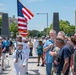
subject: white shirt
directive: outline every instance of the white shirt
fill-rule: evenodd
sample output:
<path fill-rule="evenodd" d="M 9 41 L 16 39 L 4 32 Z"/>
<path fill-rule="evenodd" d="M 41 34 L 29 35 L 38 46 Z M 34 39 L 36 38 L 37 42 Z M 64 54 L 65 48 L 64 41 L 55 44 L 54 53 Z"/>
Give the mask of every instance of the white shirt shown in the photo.
<path fill-rule="evenodd" d="M 19 56 L 18 58 L 18 62 L 14 64 L 18 64 L 19 66 L 26 65 L 28 57 L 27 56 L 26 52 L 23 50 L 18 50 L 19 52 L 22 51 L 21 53 L 22 57 L 22 60 Z M 16 56 L 17 50 L 15 50 L 15 52 L 13 54 L 14 62 L 16 61 Z"/>
<path fill-rule="evenodd" d="M 29 58 L 30 49 L 27 43 L 24 43 L 23 45 L 23 49 L 26 53 L 27 57 Z"/>

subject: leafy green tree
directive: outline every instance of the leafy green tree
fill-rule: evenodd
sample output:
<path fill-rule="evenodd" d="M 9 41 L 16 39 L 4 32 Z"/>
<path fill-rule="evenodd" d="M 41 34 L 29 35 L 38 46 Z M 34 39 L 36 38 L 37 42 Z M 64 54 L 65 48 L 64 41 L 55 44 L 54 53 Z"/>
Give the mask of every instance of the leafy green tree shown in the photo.
<path fill-rule="evenodd" d="M 38 36 L 40 35 L 38 30 L 29 30 L 29 36 L 33 37 Z"/>
<path fill-rule="evenodd" d="M 13 33 L 14 36 L 12 37 L 16 37 L 16 33 L 18 32 L 18 27 L 16 23 L 12 22 L 10 26 L 10 32 L 14 32 Z"/>
<path fill-rule="evenodd" d="M 74 25 L 70 25 L 70 22 L 68 21 L 61 20 L 59 21 L 60 31 L 64 31 L 66 35 L 70 36 L 74 34 L 75 32 L 75 26 Z M 36 36 L 41 37 L 42 36 L 46 36 L 47 34 L 47 28 L 44 28 L 44 30 L 40 32 L 36 30 L 29 30 L 29 36 L 35 37 Z M 53 24 L 50 24 L 50 27 L 48 29 L 48 34 L 49 32 L 53 27 Z"/>
<path fill-rule="evenodd" d="M 63 31 L 69 36 L 73 35 L 75 32 L 75 26 L 74 25 L 70 25 L 70 22 L 69 21 L 65 21 L 61 20 L 59 21 L 60 31 Z M 52 24 L 51 24 L 48 30 L 49 32 L 51 28 L 52 30 Z"/>
<path fill-rule="evenodd" d="M 73 35 L 75 30 L 75 26 L 74 25 L 70 25 L 70 22 L 69 21 L 65 21 L 61 20 L 59 21 L 60 25 L 60 30 L 63 31 L 69 36 Z"/>

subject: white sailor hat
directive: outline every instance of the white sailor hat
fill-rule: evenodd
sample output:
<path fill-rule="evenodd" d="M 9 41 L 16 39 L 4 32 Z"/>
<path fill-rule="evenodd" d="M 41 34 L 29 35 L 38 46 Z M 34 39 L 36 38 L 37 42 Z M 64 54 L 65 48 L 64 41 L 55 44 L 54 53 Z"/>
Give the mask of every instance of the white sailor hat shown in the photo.
<path fill-rule="evenodd" d="M 23 42 L 19 42 L 16 44 L 20 45 L 23 45 Z"/>

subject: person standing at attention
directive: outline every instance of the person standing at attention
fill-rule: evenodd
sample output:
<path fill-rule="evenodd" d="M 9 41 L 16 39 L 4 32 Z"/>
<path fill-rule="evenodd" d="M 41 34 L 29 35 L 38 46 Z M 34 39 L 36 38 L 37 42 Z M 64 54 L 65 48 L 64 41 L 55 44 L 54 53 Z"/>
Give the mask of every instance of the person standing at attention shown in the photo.
<path fill-rule="evenodd" d="M 54 46 L 56 38 L 56 31 L 52 29 L 51 31 L 50 29 L 49 37 L 50 37 L 46 42 L 43 47 L 43 51 L 46 52 L 46 75 L 53 75 L 51 74 L 52 68 L 53 57 L 50 55 L 50 49 L 51 51 L 53 46 Z"/>
<path fill-rule="evenodd" d="M 14 64 L 15 75 L 26 75 L 25 72 L 26 74 L 25 70 L 26 72 L 25 68 L 26 70 L 27 57 L 25 50 L 23 48 L 23 42 L 18 42 L 17 45 L 18 43 L 18 48 L 15 50 L 13 54 Z"/>
<path fill-rule="evenodd" d="M 32 53 L 33 48 L 33 44 L 31 40 L 32 39 L 29 39 L 28 44 L 28 45 L 30 49 L 29 57 L 30 56 L 34 55 Z"/>
<path fill-rule="evenodd" d="M 42 65 L 41 66 L 45 66 L 43 64 L 43 45 L 42 40 L 39 40 L 39 45 L 38 43 L 37 50 L 38 58 L 38 62 L 37 66 L 40 66 L 40 64 L 39 65 L 40 61 L 40 57 L 42 60 Z"/>

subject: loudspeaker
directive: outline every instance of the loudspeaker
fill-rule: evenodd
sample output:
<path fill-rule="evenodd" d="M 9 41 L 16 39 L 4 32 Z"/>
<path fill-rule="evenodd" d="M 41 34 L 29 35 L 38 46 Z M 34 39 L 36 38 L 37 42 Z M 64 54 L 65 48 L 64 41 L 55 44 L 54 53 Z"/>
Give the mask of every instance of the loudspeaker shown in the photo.
<path fill-rule="evenodd" d="M 7 13 L 3 13 L 2 16 L 2 24 L 1 35 L 3 38 L 8 37 L 9 38 L 10 37 L 9 26 L 8 14 Z"/>
<path fill-rule="evenodd" d="M 53 29 L 58 33 L 60 29 L 59 26 L 59 13 L 53 13 Z"/>

